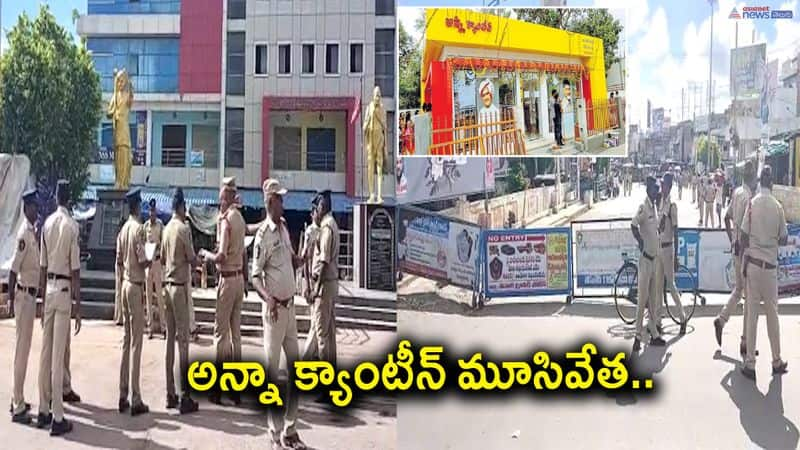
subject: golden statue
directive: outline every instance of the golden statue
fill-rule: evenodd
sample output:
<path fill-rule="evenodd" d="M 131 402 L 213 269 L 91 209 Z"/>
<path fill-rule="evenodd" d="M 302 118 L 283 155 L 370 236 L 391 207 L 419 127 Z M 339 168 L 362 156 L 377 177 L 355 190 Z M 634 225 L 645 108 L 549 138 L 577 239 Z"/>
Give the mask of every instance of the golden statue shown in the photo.
<path fill-rule="evenodd" d="M 133 101 L 133 88 L 127 73 L 125 69 L 116 71 L 114 79 L 114 92 L 108 106 L 107 116 L 112 119 L 115 175 L 115 189 L 127 190 L 130 184 L 132 157 L 129 118 L 129 114 Z"/>
<path fill-rule="evenodd" d="M 383 165 L 386 153 L 387 133 L 387 115 L 381 101 L 381 93 L 380 89 L 377 85 L 374 89 L 373 100 L 368 106 L 365 114 L 363 126 L 364 138 L 364 143 L 367 155 L 367 165 L 369 189 L 369 198 L 366 203 L 384 203 L 381 195 L 383 172 Z M 376 185 L 377 187 L 377 197 L 376 199 L 374 191 Z"/>

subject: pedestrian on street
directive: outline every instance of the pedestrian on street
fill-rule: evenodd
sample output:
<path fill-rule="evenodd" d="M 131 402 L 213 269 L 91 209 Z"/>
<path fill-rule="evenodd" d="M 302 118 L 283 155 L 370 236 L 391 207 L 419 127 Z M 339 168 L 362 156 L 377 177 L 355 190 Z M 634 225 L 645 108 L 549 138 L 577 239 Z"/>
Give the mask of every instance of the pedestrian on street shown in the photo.
<path fill-rule="evenodd" d="M 43 297 L 42 314 L 43 337 L 38 380 L 39 388 L 39 412 L 37 420 L 37 427 L 51 426 L 50 436 L 64 435 L 72 430 L 72 424 L 64 416 L 63 404 L 64 364 L 70 325 L 70 316 L 73 309 L 75 314 L 75 335 L 79 333 L 81 326 L 80 295 L 80 270 L 79 227 L 68 211 L 70 186 L 67 180 L 58 180 L 56 193 L 58 209 L 45 220 L 41 236 L 39 289 Z"/>
<path fill-rule="evenodd" d="M 253 285 L 262 302 L 262 318 L 264 330 L 264 347 L 269 380 L 277 382 L 282 348 L 285 354 L 287 367 L 293 367 L 299 352 L 294 300 L 295 287 L 294 270 L 302 265 L 302 259 L 293 252 L 286 221 L 283 217 L 283 197 L 287 192 L 276 179 L 266 179 L 262 187 L 267 215 L 266 220 L 260 225 L 255 237 L 251 270 Z M 274 408 L 268 412 L 268 424 L 272 449 L 306 449 L 296 430 L 296 423 L 298 408 L 298 395 L 294 387 L 293 370 L 290 369 L 285 398 L 286 406 L 283 412 L 283 432 L 279 431 L 278 418 L 278 410 Z"/>
<path fill-rule="evenodd" d="M 724 185 L 724 181 L 721 176 L 717 180 L 715 188 L 715 209 L 717 221 L 716 222 L 717 227 L 722 228 L 722 211 L 724 204 L 723 193 Z"/>
<path fill-rule="evenodd" d="M 699 212 L 699 217 L 698 226 L 703 226 L 704 210 L 705 199 L 706 177 L 707 176 L 703 175 L 698 177 L 697 184 L 697 201 Z"/>
<path fill-rule="evenodd" d="M 189 364 L 190 314 L 191 293 L 190 289 L 191 271 L 201 263 L 194 250 L 191 231 L 186 222 L 186 206 L 182 188 L 177 188 L 172 198 L 173 215 L 164 230 L 160 250 L 164 268 L 165 299 L 166 345 L 165 365 L 166 369 L 167 409 L 178 408 L 182 415 L 198 411 L 198 403 L 191 399 L 187 377 Z M 180 400 L 176 394 L 176 387 L 174 374 L 175 348 L 176 338 L 179 352 L 179 387 L 181 394 Z"/>
<path fill-rule="evenodd" d="M 717 196 L 717 188 L 712 178 L 710 176 L 706 182 L 703 192 L 704 203 L 704 222 L 703 226 L 706 227 L 714 228 L 714 203 Z"/>
<path fill-rule="evenodd" d="M 149 201 L 149 219 L 145 224 L 146 242 L 150 244 L 155 244 L 155 249 L 153 259 L 146 273 L 147 277 L 145 293 L 146 293 L 146 309 L 148 329 L 148 338 L 152 339 L 154 333 L 159 334 L 166 333 L 165 308 L 163 294 L 163 283 L 162 285 L 163 272 L 161 256 L 161 241 L 164 225 L 157 216 L 157 210 L 155 198 Z"/>
<path fill-rule="evenodd" d="M 636 331 L 632 352 L 637 353 L 640 349 L 640 343 L 644 338 L 643 321 L 645 308 L 649 309 L 651 317 L 648 323 L 648 328 L 651 336 L 650 345 L 657 346 L 662 346 L 666 344 L 657 329 L 657 317 L 652 316 L 657 313 L 659 299 L 657 295 L 659 291 L 657 284 L 661 261 L 659 254 L 660 250 L 659 223 L 659 217 L 657 209 L 657 200 L 659 189 L 655 177 L 650 176 L 646 177 L 646 188 L 647 196 L 639 208 L 631 223 L 631 229 L 642 256 L 638 259 L 638 284 L 639 300 L 637 304 Z"/>
<path fill-rule="evenodd" d="M 236 196 L 235 177 L 224 178 L 219 196 L 220 208 L 220 216 L 217 226 L 217 253 L 212 253 L 201 249 L 200 256 L 207 262 L 216 263 L 219 277 L 215 317 L 214 338 L 216 350 L 216 362 L 221 368 L 222 362 L 241 361 L 241 311 L 246 291 L 246 254 L 244 244 L 246 224 L 235 202 Z M 214 403 L 221 404 L 221 393 L 217 390 L 210 393 L 210 400 Z M 236 405 L 240 404 L 240 394 L 231 390 L 231 397 Z"/>
<path fill-rule="evenodd" d="M 39 283 L 39 271 L 40 251 L 35 232 L 35 225 L 38 213 L 37 194 L 34 189 L 24 193 L 22 197 L 25 222 L 17 234 L 17 245 L 13 254 L 8 283 L 9 310 L 15 321 L 15 342 L 13 362 L 13 388 L 11 406 L 12 423 L 29 424 L 32 420 L 29 414 L 30 406 L 24 399 L 24 386 L 30 351 L 36 307 L 37 287 Z"/>
<path fill-rule="evenodd" d="M 759 304 L 763 303 L 767 322 L 767 328 L 772 354 L 772 375 L 787 373 L 788 362 L 781 360 L 779 320 L 777 311 L 778 287 L 776 270 L 779 246 L 787 244 L 788 237 L 787 227 L 783 208 L 772 194 L 773 178 L 771 165 L 766 165 L 762 168 L 760 180 L 760 192 L 753 197 L 744 216 L 741 228 L 743 245 L 745 250 L 743 269 L 743 275 L 746 279 L 747 293 L 745 304 L 747 321 L 746 326 L 746 356 L 742 374 L 755 381 L 755 351 Z"/>
<path fill-rule="evenodd" d="M 554 124 L 555 144 L 555 148 L 559 148 L 564 146 L 563 138 L 562 133 L 562 108 L 557 89 L 553 89 L 551 93 L 553 98 L 553 120 Z"/>
<path fill-rule="evenodd" d="M 316 245 L 312 261 L 313 301 L 311 305 L 311 328 L 306 345 L 304 349 L 303 360 L 312 360 L 315 356 L 336 366 L 336 344 L 335 306 L 337 298 L 339 285 L 338 263 L 340 242 L 338 225 L 333 217 L 331 206 L 331 200 L 330 191 L 325 191 L 318 195 L 318 213 L 320 217 L 320 233 Z"/>
<path fill-rule="evenodd" d="M 742 275 L 742 262 L 743 252 L 741 227 L 746 209 L 757 186 L 757 179 L 752 161 L 746 161 L 743 170 L 743 185 L 734 191 L 730 207 L 726 211 L 724 219 L 726 232 L 731 243 L 732 249 L 735 274 L 735 284 L 728 301 L 714 321 L 715 335 L 718 345 L 721 346 L 722 332 L 729 319 L 731 314 L 740 301 L 745 289 L 745 281 Z M 747 319 L 747 310 L 745 307 L 743 321 L 743 330 L 740 343 L 740 353 L 744 359 L 746 352 L 746 340 L 745 335 Z"/>
<path fill-rule="evenodd" d="M 686 331 L 686 319 L 679 293 L 675 284 L 675 272 L 677 268 L 677 261 L 674 244 L 677 240 L 678 220 L 678 214 L 677 205 L 672 201 L 670 196 L 673 183 L 673 175 L 667 171 L 662 178 L 662 191 L 661 202 L 658 208 L 660 214 L 659 227 L 661 264 L 657 266 L 662 270 L 656 280 L 665 279 L 663 283 L 656 281 L 656 286 L 667 290 L 679 312 L 681 322 L 680 329 L 680 335 L 684 335 Z M 657 296 L 658 301 L 654 302 L 661 308 L 660 300 L 663 293 L 659 292 Z M 662 314 L 657 314 L 659 322 Z"/>
<path fill-rule="evenodd" d="M 133 188 L 126 195 L 130 215 L 117 237 L 116 264 L 123 277 L 122 302 L 124 321 L 124 336 L 120 372 L 120 391 L 118 409 L 121 414 L 130 409 L 130 414 L 134 416 L 149 412 L 149 407 L 141 400 L 140 371 L 145 318 L 144 305 L 144 286 L 146 279 L 145 271 L 152 263 L 146 258 L 144 247 L 146 239 L 145 228 L 140 221 L 141 205 L 141 197 L 139 188 Z M 134 353 L 131 367 L 131 349 Z M 129 389 L 131 394 L 130 403 L 128 399 Z"/>

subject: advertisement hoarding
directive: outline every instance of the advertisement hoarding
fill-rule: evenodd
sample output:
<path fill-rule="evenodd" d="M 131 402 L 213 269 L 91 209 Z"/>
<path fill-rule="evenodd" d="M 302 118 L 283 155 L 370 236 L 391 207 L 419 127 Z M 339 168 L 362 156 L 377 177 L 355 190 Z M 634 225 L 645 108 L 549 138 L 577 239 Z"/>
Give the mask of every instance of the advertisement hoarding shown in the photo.
<path fill-rule="evenodd" d="M 578 228 L 575 234 L 575 268 L 578 288 L 613 287 L 615 282 L 616 274 L 626 260 L 637 260 L 639 253 L 637 243 L 631 232 L 628 221 L 615 222 L 622 225 L 618 227 L 609 229 L 588 229 Z"/>
<path fill-rule="evenodd" d="M 492 169 L 492 160 L 488 158 L 442 157 L 428 157 L 426 158 L 398 158 L 396 174 L 396 184 L 397 200 L 399 204 L 410 204 L 435 201 L 483 191 L 484 189 L 494 191 L 494 173 Z"/>
<path fill-rule="evenodd" d="M 786 245 L 779 248 L 778 257 L 778 275 L 779 292 L 795 292 L 800 290 L 800 224 L 790 224 L 788 227 L 788 241 Z"/>
<path fill-rule="evenodd" d="M 735 48 L 731 49 L 730 77 L 731 95 L 736 99 L 749 99 L 758 98 L 764 85 L 764 80 L 766 72 L 766 44 L 759 44 L 751 46 Z"/>
<path fill-rule="evenodd" d="M 571 244 L 570 227 L 562 228 L 495 230 L 485 231 L 482 252 L 485 257 L 485 293 L 487 297 L 507 297 L 558 294 L 566 294 L 570 292 L 571 275 Z"/>

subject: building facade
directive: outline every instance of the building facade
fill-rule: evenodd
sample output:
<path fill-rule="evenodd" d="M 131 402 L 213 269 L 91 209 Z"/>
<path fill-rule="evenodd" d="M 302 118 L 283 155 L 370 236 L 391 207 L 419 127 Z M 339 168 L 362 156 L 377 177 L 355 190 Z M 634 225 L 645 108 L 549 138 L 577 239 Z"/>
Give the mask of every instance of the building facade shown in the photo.
<path fill-rule="evenodd" d="M 210 197 L 224 176 L 235 176 L 245 193 L 243 200 L 258 208 L 261 182 L 268 177 L 279 178 L 290 191 L 287 209 L 307 210 L 310 197 L 318 190 L 329 189 L 334 193 L 334 206 L 343 213 L 368 193 L 365 179 L 366 157 L 362 146 L 361 116 L 371 100 L 374 86 L 380 86 L 388 116 L 389 148 L 394 145 L 396 24 L 394 0 L 92 0 L 88 0 L 88 13 L 78 19 L 78 33 L 86 39 L 102 81 L 104 102 L 111 98 L 114 70 L 126 69 L 134 86 L 134 103 L 130 117 L 134 164 L 131 183 L 143 186 L 145 197 L 178 185 L 189 187 L 200 197 Z M 98 151 L 90 168 L 92 184 L 100 186 L 114 183 L 111 123 L 105 118 L 98 130 Z M 385 176 L 383 192 L 394 195 L 393 177 Z M 393 173 L 393 159 L 386 160 L 385 173 Z"/>

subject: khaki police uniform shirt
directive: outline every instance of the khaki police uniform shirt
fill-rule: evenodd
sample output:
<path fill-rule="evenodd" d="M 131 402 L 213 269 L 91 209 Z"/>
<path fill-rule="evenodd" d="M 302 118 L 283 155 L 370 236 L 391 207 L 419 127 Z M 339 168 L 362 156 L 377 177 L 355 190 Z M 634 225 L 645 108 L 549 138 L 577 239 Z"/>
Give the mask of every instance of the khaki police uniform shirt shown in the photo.
<path fill-rule="evenodd" d="M 731 203 L 725 215 L 732 220 L 734 225 L 733 230 L 736 241 L 741 239 L 741 227 L 743 220 L 745 211 L 751 198 L 751 191 L 745 184 L 735 189 Z"/>
<path fill-rule="evenodd" d="M 339 231 L 338 226 L 331 213 L 328 213 L 322 220 L 320 224 L 320 233 L 315 248 L 312 265 L 312 273 L 319 279 L 323 281 L 338 280 L 338 261 L 340 242 Z"/>
<path fill-rule="evenodd" d="M 638 228 L 643 241 L 643 251 L 653 258 L 655 258 L 660 250 L 658 229 L 660 217 L 658 215 L 655 205 L 647 198 L 640 206 L 636 214 L 632 220 L 632 224 Z"/>
<path fill-rule="evenodd" d="M 713 204 L 715 200 L 716 196 L 716 190 L 719 188 L 712 181 L 712 184 L 706 184 L 703 189 L 704 195 L 704 199 L 707 204 Z"/>
<path fill-rule="evenodd" d="M 231 205 L 220 217 L 218 225 L 217 236 L 217 240 L 220 246 L 220 251 L 226 254 L 225 260 L 223 264 L 218 265 L 220 271 L 228 272 L 247 269 L 242 267 L 243 261 L 243 255 L 245 250 L 244 243 L 246 232 L 246 224 L 239 210 L 235 205 Z M 223 235 L 225 235 L 225 241 L 223 244 Z M 221 248 L 224 244 L 225 248 Z"/>
<path fill-rule="evenodd" d="M 292 262 L 292 251 L 291 242 L 285 220 L 281 218 L 280 225 L 274 223 L 274 221 L 268 216 L 265 221 L 260 225 L 254 240 L 254 254 L 251 264 L 251 275 L 252 279 L 261 278 L 268 293 L 281 302 L 294 297 L 295 290 L 295 275 Z"/>
<path fill-rule="evenodd" d="M 145 222 L 144 227 L 146 238 L 146 242 L 151 243 L 155 243 L 156 247 L 154 255 L 154 258 L 160 258 L 160 250 L 162 239 L 162 237 L 164 226 L 163 224 L 157 217 L 153 223 L 149 219 Z"/>
<path fill-rule="evenodd" d="M 59 206 L 56 211 L 47 218 L 43 227 L 41 238 L 40 267 L 47 267 L 47 272 L 70 277 L 73 271 L 80 269 L 79 231 L 78 224 L 71 216 L 65 207 Z"/>
<path fill-rule="evenodd" d="M 752 257 L 776 266 L 778 254 L 779 240 L 787 237 L 788 231 L 783 208 L 768 189 L 762 189 L 760 193 L 753 197 L 745 214 L 742 222 L 741 231 L 749 235 L 749 246 L 746 250 L 746 254 Z"/>
<path fill-rule="evenodd" d="M 135 283 L 145 283 L 145 269 L 144 265 L 146 261 L 144 250 L 145 235 L 144 226 L 132 217 L 129 217 L 117 237 L 117 265 L 123 267 L 123 279 Z"/>
<path fill-rule="evenodd" d="M 17 274 L 17 284 L 23 288 L 36 288 L 39 282 L 40 268 L 39 269 L 40 255 L 39 246 L 35 236 L 34 227 L 26 219 L 17 234 L 17 245 L 12 258 L 11 270 Z"/>
<path fill-rule="evenodd" d="M 161 259 L 164 265 L 164 281 L 180 284 L 188 284 L 191 277 L 191 264 L 195 259 L 196 255 L 193 246 L 193 242 L 190 227 L 179 218 L 177 216 L 173 216 L 164 229 L 161 244 Z"/>
<path fill-rule="evenodd" d="M 305 234 L 303 252 L 304 253 L 311 249 L 312 253 L 316 245 L 316 241 L 318 240 L 320 231 L 320 227 L 314 223 L 311 223 L 305 230 Z"/>
<path fill-rule="evenodd" d="M 674 243 L 674 227 L 677 227 L 678 223 L 677 207 L 676 204 L 670 200 L 662 200 L 662 204 L 659 211 L 661 215 L 665 216 L 665 225 L 663 230 L 660 234 L 660 243 Z M 660 217 L 659 219 L 659 226 L 660 224 Z"/>

